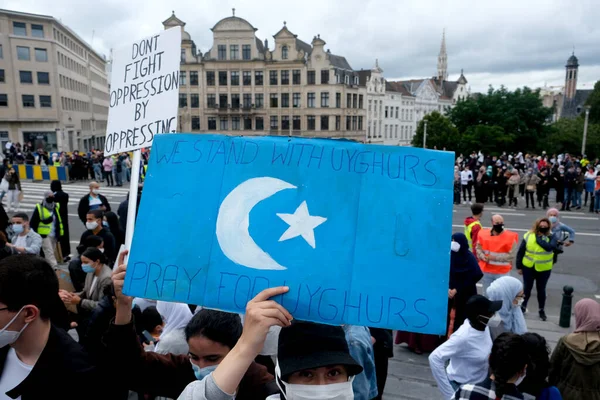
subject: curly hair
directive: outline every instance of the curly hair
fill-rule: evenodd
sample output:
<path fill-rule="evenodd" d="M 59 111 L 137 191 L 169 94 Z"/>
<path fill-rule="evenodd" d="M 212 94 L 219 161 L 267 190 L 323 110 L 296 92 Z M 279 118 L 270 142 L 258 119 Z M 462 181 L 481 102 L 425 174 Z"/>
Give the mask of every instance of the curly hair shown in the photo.
<path fill-rule="evenodd" d="M 529 363 L 529 355 L 527 343 L 522 336 L 512 333 L 503 333 L 496 338 L 493 344 L 489 362 L 491 372 L 494 376 L 495 390 L 497 398 L 501 398 L 506 392 L 509 384 L 508 381 L 512 379 L 526 367 Z"/>

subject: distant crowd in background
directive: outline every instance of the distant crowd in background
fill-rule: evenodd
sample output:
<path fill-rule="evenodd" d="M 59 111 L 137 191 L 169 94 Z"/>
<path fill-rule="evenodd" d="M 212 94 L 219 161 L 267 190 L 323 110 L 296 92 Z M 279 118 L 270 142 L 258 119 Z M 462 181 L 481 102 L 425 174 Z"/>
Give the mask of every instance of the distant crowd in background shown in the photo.
<path fill-rule="evenodd" d="M 600 213 L 600 159 L 590 160 L 584 155 L 557 154 L 549 155 L 544 152 L 540 155 L 519 153 L 515 154 L 504 153 L 499 156 L 486 155 L 481 152 L 474 152 L 469 156 L 458 155 L 454 169 L 454 204 L 461 204 L 465 204 L 493 202 L 499 206 L 518 207 L 519 198 L 525 201 L 525 208 L 549 208 L 551 200 L 555 202 L 557 207 L 564 211 L 586 208 L 591 212 Z"/>
<path fill-rule="evenodd" d="M 123 182 L 130 182 L 132 166 L 131 156 L 127 153 L 105 156 L 103 151 L 93 149 L 87 152 L 81 152 L 76 150 L 71 153 L 63 152 L 50 153 L 42 148 L 35 149 L 29 141 L 23 146 L 19 143 L 14 144 L 10 142 L 5 145 L 3 156 L 3 166 L 5 170 L 8 165 L 33 165 L 67 167 L 70 181 L 80 181 L 95 180 L 99 182 L 106 182 L 107 186 L 123 186 Z M 147 163 L 149 152 L 144 152 L 140 164 L 140 176 L 144 175 L 144 167 Z M 3 169 L 0 174 L 4 173 Z"/>

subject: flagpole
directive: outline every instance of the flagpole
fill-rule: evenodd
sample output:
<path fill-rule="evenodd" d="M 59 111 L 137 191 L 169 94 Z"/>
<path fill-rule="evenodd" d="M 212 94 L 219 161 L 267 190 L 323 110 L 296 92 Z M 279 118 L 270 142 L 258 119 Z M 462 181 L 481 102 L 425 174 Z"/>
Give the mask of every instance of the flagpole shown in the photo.
<path fill-rule="evenodd" d="M 133 155 L 131 176 L 128 206 L 126 230 L 125 247 L 127 250 L 131 250 L 131 246 L 134 232 L 137 207 L 138 190 L 140 170 L 141 150 L 139 149 L 133 151 Z"/>

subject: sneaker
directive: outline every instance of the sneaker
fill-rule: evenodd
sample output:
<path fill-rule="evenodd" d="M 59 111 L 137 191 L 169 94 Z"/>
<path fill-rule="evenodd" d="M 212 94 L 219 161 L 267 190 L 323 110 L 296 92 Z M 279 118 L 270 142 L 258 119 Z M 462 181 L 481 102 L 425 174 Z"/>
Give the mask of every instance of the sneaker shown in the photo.
<path fill-rule="evenodd" d="M 466 201 L 462 201 L 464 202 L 461 204 L 466 205 Z"/>
<path fill-rule="evenodd" d="M 545 312 L 542 308 L 542 310 L 539 310 L 539 316 L 542 321 L 547 321 L 547 317 Z"/>
<path fill-rule="evenodd" d="M 472 205 L 472 201 L 469 201 L 469 205 Z"/>

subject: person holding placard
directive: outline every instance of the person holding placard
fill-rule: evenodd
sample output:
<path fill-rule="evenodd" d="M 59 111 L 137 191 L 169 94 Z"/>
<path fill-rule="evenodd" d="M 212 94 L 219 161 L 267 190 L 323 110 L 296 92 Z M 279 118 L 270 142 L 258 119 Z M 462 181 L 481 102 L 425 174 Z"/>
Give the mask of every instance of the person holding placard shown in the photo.
<path fill-rule="evenodd" d="M 119 264 L 112 276 L 116 298 L 116 315 L 103 339 L 106 346 L 107 356 L 116 369 L 114 377 L 123 377 L 123 382 L 129 389 L 158 396 L 178 398 L 187 385 L 212 374 L 225 359 L 229 360 L 224 367 L 234 369 L 217 381 L 210 378 L 212 391 L 219 392 L 236 393 L 236 399 L 263 399 L 278 392 L 273 376 L 267 372 L 266 368 L 255 363 L 254 359 L 262 347 L 269 328 L 276 320 L 280 326 L 284 325 L 283 320 L 267 317 L 281 312 L 282 307 L 267 299 L 284 292 L 283 288 L 268 289 L 260 293 L 249 305 L 251 311 L 246 313 L 246 322 L 243 329 L 239 315 L 206 309 L 200 310 L 191 320 L 185 328 L 185 334 L 189 347 L 189 355 L 158 354 L 144 351 L 138 339 L 132 318 L 132 298 L 123 294 L 126 266 L 124 262 L 126 251 L 120 255 Z M 241 346 L 249 351 L 241 352 Z M 233 390 L 228 390 L 233 384 Z M 242 336 L 242 329 L 246 334 Z"/>

